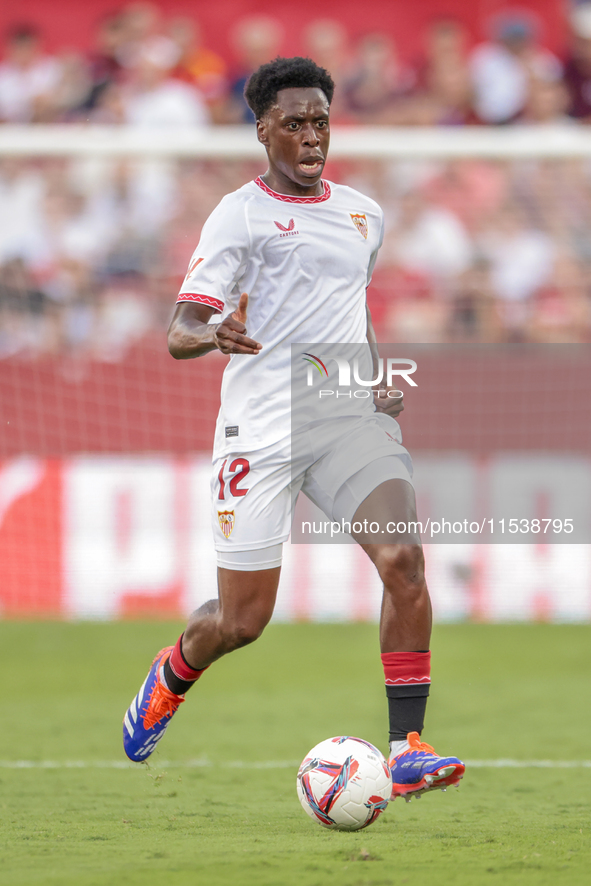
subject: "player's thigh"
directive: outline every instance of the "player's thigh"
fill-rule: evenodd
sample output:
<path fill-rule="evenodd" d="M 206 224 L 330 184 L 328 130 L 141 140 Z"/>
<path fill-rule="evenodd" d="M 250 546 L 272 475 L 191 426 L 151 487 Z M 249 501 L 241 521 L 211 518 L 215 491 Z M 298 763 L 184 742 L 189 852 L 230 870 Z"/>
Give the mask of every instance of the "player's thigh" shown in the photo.
<path fill-rule="evenodd" d="M 403 479 L 388 479 L 374 488 L 360 504 L 355 512 L 352 522 L 352 534 L 356 541 L 363 545 L 420 545 L 420 525 L 417 518 L 415 492 L 411 483 Z"/>
<path fill-rule="evenodd" d="M 407 595 L 410 590 L 412 600 L 420 598 L 428 609 L 428 593 L 425 586 L 424 559 L 417 518 L 414 489 L 409 482 L 399 479 L 390 479 L 376 487 L 359 506 L 354 517 L 353 536 L 376 566 L 387 592 Z"/>
<path fill-rule="evenodd" d="M 352 526 L 361 516 L 364 521 L 369 513 L 373 518 L 372 522 L 386 518 L 378 529 L 384 536 L 387 531 L 386 524 L 396 517 L 398 521 L 414 516 L 415 511 L 414 492 L 412 484 L 412 461 L 406 449 L 401 445 L 399 424 L 387 416 L 379 415 L 370 421 L 358 422 L 335 440 L 329 450 L 316 461 L 306 473 L 302 491 L 332 520 L 342 524 L 344 533 L 356 536 L 362 529 Z M 360 506 L 368 500 L 369 510 Z M 378 488 L 389 483 L 380 493 Z"/>

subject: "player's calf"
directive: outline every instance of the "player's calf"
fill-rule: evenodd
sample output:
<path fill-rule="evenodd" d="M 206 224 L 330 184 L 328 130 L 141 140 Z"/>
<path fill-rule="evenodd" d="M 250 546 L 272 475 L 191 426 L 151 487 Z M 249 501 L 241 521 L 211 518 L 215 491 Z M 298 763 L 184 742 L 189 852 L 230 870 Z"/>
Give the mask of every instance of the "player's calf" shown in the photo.
<path fill-rule="evenodd" d="M 236 569 L 218 568 L 219 600 L 210 600 L 191 615 L 183 640 L 183 652 L 193 666 L 206 667 L 224 655 L 253 642 L 260 636 L 272 617 L 276 597 L 280 568 L 249 571 Z"/>

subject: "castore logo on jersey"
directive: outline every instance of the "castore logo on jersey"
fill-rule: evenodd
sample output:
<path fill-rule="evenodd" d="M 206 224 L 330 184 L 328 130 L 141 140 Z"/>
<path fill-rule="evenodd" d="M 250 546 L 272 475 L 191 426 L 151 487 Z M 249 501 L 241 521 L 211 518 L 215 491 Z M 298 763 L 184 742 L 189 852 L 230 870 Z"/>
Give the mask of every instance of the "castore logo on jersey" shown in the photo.
<path fill-rule="evenodd" d="M 295 221 L 292 217 L 289 222 L 288 226 L 286 227 L 282 224 L 280 222 L 274 221 L 274 223 L 278 229 L 282 232 L 279 236 L 281 237 L 285 237 L 299 234 L 299 231 L 295 230 Z"/>

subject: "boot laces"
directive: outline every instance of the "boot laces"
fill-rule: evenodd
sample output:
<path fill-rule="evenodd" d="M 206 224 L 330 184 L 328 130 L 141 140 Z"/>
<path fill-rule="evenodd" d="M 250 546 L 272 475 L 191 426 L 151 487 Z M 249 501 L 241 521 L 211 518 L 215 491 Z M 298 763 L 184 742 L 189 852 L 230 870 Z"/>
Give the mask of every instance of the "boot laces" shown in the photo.
<path fill-rule="evenodd" d="M 429 753 L 436 754 L 433 747 L 425 742 L 421 742 L 419 734 L 420 733 L 414 732 L 408 734 L 407 739 L 409 744 L 409 748 L 402 752 L 399 756 L 417 751 L 423 751 Z"/>
<path fill-rule="evenodd" d="M 163 685 L 161 681 L 157 679 L 151 693 L 147 704 L 144 710 L 144 729 L 151 729 L 165 717 L 171 717 L 185 700 L 183 696 L 176 695 Z"/>

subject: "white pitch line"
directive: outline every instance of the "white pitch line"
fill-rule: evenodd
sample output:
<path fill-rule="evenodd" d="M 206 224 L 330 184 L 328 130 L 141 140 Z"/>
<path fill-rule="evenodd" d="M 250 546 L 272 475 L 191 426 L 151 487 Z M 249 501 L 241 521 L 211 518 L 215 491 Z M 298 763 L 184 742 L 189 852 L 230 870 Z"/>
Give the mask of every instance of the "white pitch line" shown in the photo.
<path fill-rule="evenodd" d="M 0 769 L 128 769 L 137 768 L 138 764 L 123 760 L 97 761 L 67 760 L 63 761 L 41 760 L 0 760 Z M 251 770 L 297 768 L 301 761 L 231 761 L 214 763 L 206 758 L 185 761 L 153 760 L 149 766 L 156 769 L 171 768 L 223 768 Z M 591 760 L 536 760 L 495 759 L 491 760 L 466 760 L 467 768 L 525 768 L 570 769 L 591 768 Z"/>
<path fill-rule="evenodd" d="M 35 761 L 31 760 L 0 760 L 0 769 L 126 769 L 138 768 L 138 764 L 125 760 L 97 761 L 68 760 L 64 761 L 44 760 Z M 249 769 L 276 769 L 298 767 L 301 761 L 262 761 L 256 762 L 234 761 L 223 762 L 215 764 L 205 758 L 182 761 L 161 760 L 157 758 L 148 763 L 149 768 L 226 768 Z"/>
<path fill-rule="evenodd" d="M 465 761 L 466 767 L 481 768 L 561 768 L 565 769 L 578 768 L 591 768 L 591 760 L 575 761 L 531 760 L 522 761 L 511 759 L 499 759 L 497 760 L 469 760 Z"/>

